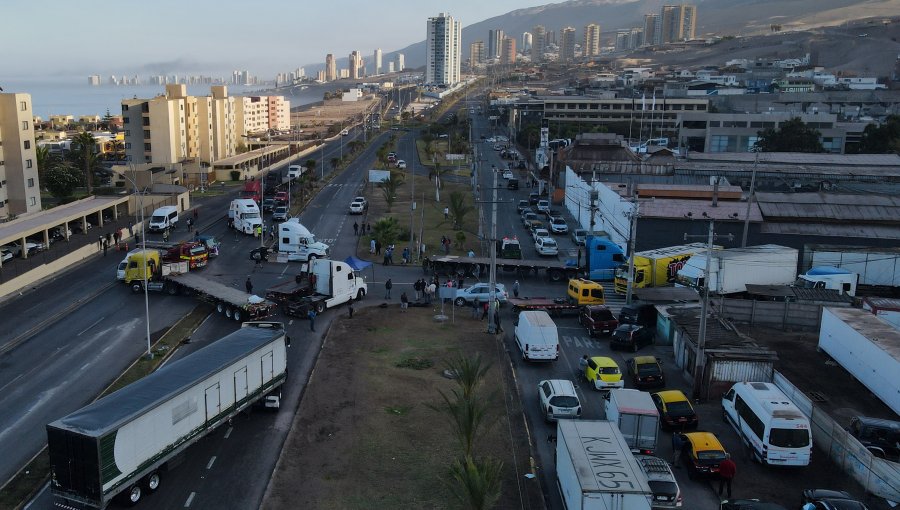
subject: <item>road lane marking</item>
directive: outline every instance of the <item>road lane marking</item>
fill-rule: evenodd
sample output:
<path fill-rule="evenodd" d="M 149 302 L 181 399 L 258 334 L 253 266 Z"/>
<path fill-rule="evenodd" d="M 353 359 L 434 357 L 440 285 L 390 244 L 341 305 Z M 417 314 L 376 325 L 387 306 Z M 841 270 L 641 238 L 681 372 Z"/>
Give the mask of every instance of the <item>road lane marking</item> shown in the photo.
<path fill-rule="evenodd" d="M 76 336 L 80 336 L 101 322 L 106 318 L 102 317 L 96 321 L 76 335 Z"/>
<path fill-rule="evenodd" d="M 229 427 L 224 436 L 225 439 L 228 439 L 233 430 L 233 427 Z"/>
<path fill-rule="evenodd" d="M 212 456 L 208 463 L 206 467 L 207 470 L 211 469 L 217 457 L 216 456 Z"/>
<path fill-rule="evenodd" d="M 191 504 L 195 496 L 195 492 L 191 492 L 185 503 L 184 507 L 186 508 L 190 507 Z"/>

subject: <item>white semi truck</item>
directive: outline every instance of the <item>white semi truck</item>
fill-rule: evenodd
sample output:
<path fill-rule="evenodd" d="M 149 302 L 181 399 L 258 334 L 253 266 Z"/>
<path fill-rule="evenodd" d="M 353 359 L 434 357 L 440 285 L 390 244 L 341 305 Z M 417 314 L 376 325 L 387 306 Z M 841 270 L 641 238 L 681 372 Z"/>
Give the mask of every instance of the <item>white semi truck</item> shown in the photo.
<path fill-rule="evenodd" d="M 58 507 L 103 509 L 117 496 L 129 504 L 136 504 L 146 491 L 153 492 L 161 486 L 161 474 L 167 470 L 169 461 L 235 415 L 255 403 L 277 409 L 281 399 L 280 389 L 287 376 L 287 347 L 290 341 L 285 335 L 283 324 L 276 322 L 252 322 L 243 324 L 242 328 L 179 360 L 168 364 L 155 372 L 46 426 L 51 469 L 51 489 Z"/>
<path fill-rule="evenodd" d="M 281 254 L 287 254 L 287 261 L 302 261 L 306 262 L 317 259 L 323 259 L 328 257 L 329 247 L 327 244 L 317 241 L 315 237 L 305 226 L 301 224 L 297 218 L 292 218 L 287 221 L 280 223 L 278 227 L 278 252 Z"/>
<path fill-rule="evenodd" d="M 763 285 L 789 285 L 795 282 L 799 254 L 798 249 L 769 244 L 713 251 L 711 255 L 709 282 L 709 289 L 712 294 L 725 295 L 745 292 L 748 284 Z M 698 288 L 702 286 L 706 278 L 707 254 L 701 253 L 692 256 L 676 274 L 676 285 Z"/>

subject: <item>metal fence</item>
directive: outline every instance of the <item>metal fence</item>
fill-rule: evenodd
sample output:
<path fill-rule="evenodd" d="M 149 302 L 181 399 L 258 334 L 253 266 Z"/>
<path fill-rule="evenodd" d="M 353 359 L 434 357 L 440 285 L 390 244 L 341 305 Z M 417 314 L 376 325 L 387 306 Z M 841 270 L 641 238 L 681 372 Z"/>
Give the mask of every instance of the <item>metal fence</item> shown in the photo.
<path fill-rule="evenodd" d="M 774 382 L 809 419 L 811 425 L 814 445 L 829 456 L 843 471 L 850 475 L 864 487 L 866 492 L 891 501 L 900 501 L 900 464 L 875 457 L 855 438 L 851 435 L 825 411 L 817 406 L 801 391 L 779 372 L 775 371 Z"/>
<path fill-rule="evenodd" d="M 731 321 L 758 326 L 777 328 L 784 330 L 803 330 L 818 331 L 822 314 L 822 308 L 827 305 L 808 303 L 761 301 L 737 299 L 720 298 L 712 301 L 719 309 L 721 315 Z M 850 306 L 842 303 L 830 303 L 826 306 Z"/>

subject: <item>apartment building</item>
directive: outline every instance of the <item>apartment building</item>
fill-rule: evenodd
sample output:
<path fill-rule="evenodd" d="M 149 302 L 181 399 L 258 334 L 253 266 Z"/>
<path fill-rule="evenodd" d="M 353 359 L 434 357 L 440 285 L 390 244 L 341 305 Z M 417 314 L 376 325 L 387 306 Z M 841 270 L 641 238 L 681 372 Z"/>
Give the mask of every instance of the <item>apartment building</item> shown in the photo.
<path fill-rule="evenodd" d="M 460 81 L 460 71 L 461 57 L 460 53 L 461 37 L 461 23 L 445 12 L 435 17 L 428 18 L 427 23 L 426 52 L 426 71 L 425 84 L 431 84 L 452 86 Z"/>
<path fill-rule="evenodd" d="M 16 216 L 38 212 L 42 209 L 34 133 L 32 103 L 30 94 L 20 93 L 0 93 L 0 218 L 7 218 L 12 215 Z"/>
<path fill-rule="evenodd" d="M 692 5 L 666 5 L 662 7 L 659 20 L 660 26 L 660 33 L 659 42 L 663 44 L 695 39 L 697 18 L 697 7 Z"/>
<path fill-rule="evenodd" d="M 644 33 L 643 44 L 646 46 L 656 45 L 660 43 L 660 33 L 661 27 L 660 20 L 660 16 L 656 14 L 644 14 L 643 35 Z"/>
<path fill-rule="evenodd" d="M 543 58 L 543 54 L 547 43 L 547 35 L 545 27 L 541 25 L 538 25 L 532 28 L 532 37 L 531 58 L 532 62 L 537 63 L 541 62 Z"/>
<path fill-rule="evenodd" d="M 501 56 L 503 39 L 505 38 L 504 31 L 501 29 L 490 29 L 489 33 L 487 51 L 486 57 L 489 59 L 499 58 Z"/>
<path fill-rule="evenodd" d="M 483 41 L 476 41 L 470 44 L 470 49 L 469 62 L 471 67 L 473 67 L 484 62 L 485 54 L 485 49 Z"/>
<path fill-rule="evenodd" d="M 561 43 L 559 57 L 559 61 L 570 62 L 575 60 L 575 40 L 576 32 L 573 27 L 566 27 L 562 29 L 561 36 Z"/>
<path fill-rule="evenodd" d="M 374 60 L 374 72 L 373 74 L 377 75 L 381 74 L 383 59 L 383 52 L 381 48 L 374 49 L 373 62 Z"/>
<path fill-rule="evenodd" d="M 584 26 L 584 39 L 582 49 L 582 56 L 588 58 L 600 55 L 600 39 L 601 33 L 599 24 L 592 23 Z"/>
<path fill-rule="evenodd" d="M 516 47 L 516 38 L 512 37 L 505 37 L 503 41 L 502 46 L 500 62 L 505 65 L 511 65 L 516 63 L 516 58 L 517 54 Z"/>
<path fill-rule="evenodd" d="M 326 55 L 325 74 L 325 81 L 333 81 L 337 79 L 337 72 L 336 61 L 333 54 L 330 53 Z"/>

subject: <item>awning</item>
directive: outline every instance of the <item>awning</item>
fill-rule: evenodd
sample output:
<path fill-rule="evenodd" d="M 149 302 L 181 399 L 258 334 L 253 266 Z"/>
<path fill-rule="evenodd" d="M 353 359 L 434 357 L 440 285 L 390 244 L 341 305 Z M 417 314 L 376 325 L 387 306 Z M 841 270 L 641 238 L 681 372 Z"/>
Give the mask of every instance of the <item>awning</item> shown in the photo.
<path fill-rule="evenodd" d="M 349 256 L 343 261 L 347 264 L 353 269 L 357 271 L 361 270 L 372 265 L 372 262 L 371 262 L 356 258 L 355 256 Z"/>

